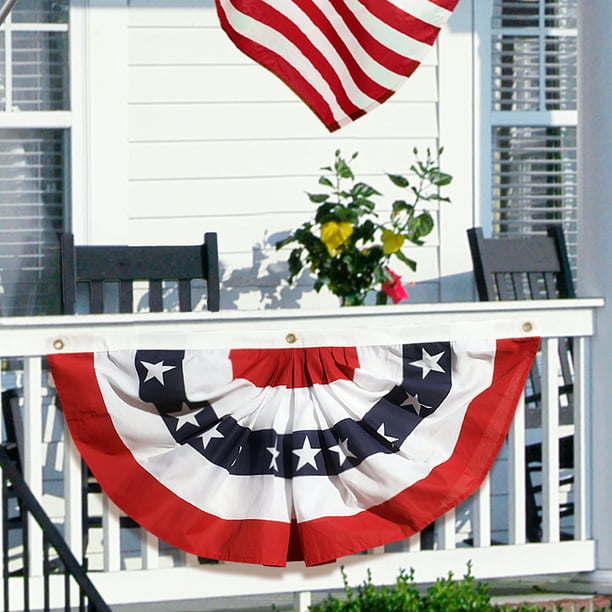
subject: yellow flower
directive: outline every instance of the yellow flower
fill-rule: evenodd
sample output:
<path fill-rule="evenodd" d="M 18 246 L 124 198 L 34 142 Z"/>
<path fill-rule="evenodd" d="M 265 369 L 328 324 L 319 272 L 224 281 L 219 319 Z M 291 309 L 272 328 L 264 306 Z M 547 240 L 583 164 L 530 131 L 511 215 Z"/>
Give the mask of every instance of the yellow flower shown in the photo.
<path fill-rule="evenodd" d="M 334 221 L 330 221 L 321 226 L 321 240 L 325 245 L 331 257 L 335 257 L 340 251 L 340 247 L 349 239 L 355 229 L 352 224 L 348 222 L 344 222 L 338 223 Z"/>
<path fill-rule="evenodd" d="M 389 255 L 394 253 L 400 250 L 405 240 L 404 236 L 385 229 L 382 234 L 383 249 L 385 254 Z"/>

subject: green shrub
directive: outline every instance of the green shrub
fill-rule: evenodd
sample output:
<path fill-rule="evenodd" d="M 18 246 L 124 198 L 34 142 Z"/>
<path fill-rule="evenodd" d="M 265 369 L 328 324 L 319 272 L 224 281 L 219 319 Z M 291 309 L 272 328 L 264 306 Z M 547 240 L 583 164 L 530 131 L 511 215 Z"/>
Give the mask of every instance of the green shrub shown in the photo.
<path fill-rule="evenodd" d="M 414 570 L 407 571 L 401 570 L 394 585 L 378 587 L 372 583 L 370 570 L 368 570 L 367 579 L 355 589 L 349 587 L 344 569 L 342 573 L 346 600 L 340 600 L 330 595 L 323 602 L 309 609 L 313 612 L 463 612 L 466 611 L 487 612 L 493 609 L 490 603 L 490 599 L 486 583 L 476 581 L 471 572 L 471 565 L 468 563 L 468 570 L 462 581 L 453 580 L 452 572 L 445 578 L 440 578 L 422 595 L 418 590 L 414 581 Z"/>
<path fill-rule="evenodd" d="M 423 593 L 419 592 L 414 581 L 414 570 L 407 571 L 401 570 L 394 585 L 377 587 L 372 582 L 370 569 L 367 573 L 367 579 L 360 585 L 353 589 L 348 584 L 346 574 L 342 568 L 345 598 L 339 599 L 330 595 L 319 604 L 309 607 L 310 612 L 544 612 L 551 612 L 551 608 L 545 608 L 540 606 L 524 605 L 514 607 L 493 605 L 490 600 L 488 583 L 477 581 L 472 574 L 470 562 L 467 571 L 462 580 L 454 580 L 452 572 L 445 578 L 440 578 Z M 602 611 L 611 611 L 612 607 L 608 606 L 596 609 Z"/>

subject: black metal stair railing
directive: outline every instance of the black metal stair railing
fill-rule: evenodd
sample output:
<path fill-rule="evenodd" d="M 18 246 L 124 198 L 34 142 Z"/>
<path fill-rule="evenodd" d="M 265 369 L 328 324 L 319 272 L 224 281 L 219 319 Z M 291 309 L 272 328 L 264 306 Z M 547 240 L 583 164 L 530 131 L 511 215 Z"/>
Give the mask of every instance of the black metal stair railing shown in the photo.
<path fill-rule="evenodd" d="M 66 542 L 31 491 L 4 445 L 0 445 L 0 467 L 2 471 L 2 505 L 3 569 L 4 599 L 3 606 L 4 612 L 10 612 L 10 594 L 11 576 L 19 576 L 22 582 L 23 598 L 21 610 L 30 612 L 31 608 L 28 543 L 28 514 L 32 516 L 43 532 L 43 610 L 51 611 L 51 574 L 63 573 L 64 609 L 71 610 L 71 580 L 75 581 L 79 588 L 78 611 L 109 612 L 111 610 L 71 551 Z M 21 529 L 23 546 L 22 567 L 9 573 L 9 530 L 12 526 Z M 15 516 L 9 516 L 9 498 L 16 498 L 18 508 L 11 508 Z M 51 560 L 50 549 L 55 549 L 57 558 Z"/>

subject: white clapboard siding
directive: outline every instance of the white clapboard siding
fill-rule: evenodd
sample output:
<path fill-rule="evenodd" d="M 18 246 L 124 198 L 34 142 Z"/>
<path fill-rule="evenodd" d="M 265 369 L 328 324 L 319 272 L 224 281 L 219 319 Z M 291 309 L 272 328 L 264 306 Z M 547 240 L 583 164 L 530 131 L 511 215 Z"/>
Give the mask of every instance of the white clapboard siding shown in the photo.
<path fill-rule="evenodd" d="M 408 195 L 392 187 L 383 173 L 407 173 L 411 162 L 413 147 L 437 149 L 439 130 L 437 53 L 433 50 L 420 69 L 387 104 L 357 122 L 332 135 L 283 82 L 238 51 L 221 29 L 212 0 L 182 0 L 174 5 L 164 0 L 130 0 L 128 21 L 129 49 L 127 60 L 129 77 L 128 108 L 128 236 L 131 244 L 181 244 L 201 242 L 203 231 L 218 231 L 223 282 L 222 308 L 259 308 L 295 305 L 318 307 L 338 303 L 334 296 L 313 294 L 312 281 L 306 274 L 294 289 L 286 286 L 286 251 L 274 252 L 274 242 L 313 216 L 315 208 L 303 193 L 321 191 L 317 183 L 320 167 L 329 164 L 337 147 L 347 155 L 359 150 L 360 154 L 353 166 L 359 178 L 368 181 L 385 193 L 386 209 L 394 199 Z M 439 301 L 439 236 L 437 230 L 427 239 L 427 247 L 410 253 L 420 264 L 416 275 L 395 265 L 407 280 L 420 283 L 410 291 L 414 301 Z M 438 222 L 437 206 L 431 207 Z"/>
<path fill-rule="evenodd" d="M 221 178 L 273 176 L 279 177 L 310 174 L 333 159 L 333 152 L 339 143 L 329 140 L 306 139 L 293 141 L 287 139 L 279 141 L 214 141 L 155 143 L 138 143 L 130 146 L 130 180 L 196 179 L 206 177 L 217 177 Z M 355 138 L 350 144 L 350 149 L 363 152 L 353 163 L 354 171 L 359 174 L 371 172 L 373 168 L 378 169 L 392 166 L 415 146 L 435 146 L 435 140 L 407 138 L 391 142 L 384 140 L 369 141 Z M 231 203 L 224 208 L 226 213 L 231 211 Z M 243 196 L 248 197 L 248 189 Z"/>
<path fill-rule="evenodd" d="M 389 101 L 381 108 L 375 109 L 371 115 L 333 135 L 328 135 L 326 129 L 310 110 L 297 98 L 265 102 L 252 98 L 256 95 L 245 89 L 241 98 L 225 101 L 218 99 L 190 104 L 182 104 L 178 101 L 161 104 L 135 104 L 130 106 L 129 117 L 129 138 L 132 143 L 164 141 L 245 141 L 250 139 L 291 142 L 296 146 L 302 146 L 294 139 L 305 139 L 336 143 L 339 147 L 358 139 L 382 139 L 386 141 L 404 138 L 419 139 L 432 139 L 437 134 L 437 117 L 435 104 L 428 102 Z M 403 149 L 394 144 L 395 157 L 401 154 Z M 362 154 L 369 156 L 368 149 L 362 148 Z M 319 160 L 313 170 L 323 164 Z M 428 146 L 415 143 L 420 149 Z M 235 165 L 234 172 L 241 166 Z M 193 79 L 201 78 L 194 75 Z"/>
<path fill-rule="evenodd" d="M 280 180 L 277 176 L 234 177 L 231 181 L 214 177 L 202 177 L 189 180 L 175 179 L 144 179 L 130 182 L 130 192 L 129 207 L 130 217 L 136 219 L 162 217 L 178 217 L 203 219 L 217 216 L 220 210 L 226 210 L 231 204 L 231 214 L 237 216 L 254 216 L 261 213 L 292 214 L 301 211 L 304 220 L 316 211 L 316 205 L 310 202 L 306 193 L 319 193 L 322 189 L 317 180 L 322 173 L 312 167 L 312 172 L 301 176 L 286 176 Z M 390 173 L 405 173 L 410 162 L 410 150 L 405 150 L 392 167 L 378 168 L 379 173 L 363 174 L 359 177 L 379 190 L 384 196 L 379 212 L 391 211 L 391 203 L 396 199 L 407 199 L 410 192 L 397 188 L 380 172 L 384 170 Z M 419 209 L 438 210 L 437 202 L 428 202 L 426 206 L 420 204 Z M 346 153 L 354 151 L 350 146 L 343 146 Z M 450 206 L 443 202 L 442 207 Z"/>

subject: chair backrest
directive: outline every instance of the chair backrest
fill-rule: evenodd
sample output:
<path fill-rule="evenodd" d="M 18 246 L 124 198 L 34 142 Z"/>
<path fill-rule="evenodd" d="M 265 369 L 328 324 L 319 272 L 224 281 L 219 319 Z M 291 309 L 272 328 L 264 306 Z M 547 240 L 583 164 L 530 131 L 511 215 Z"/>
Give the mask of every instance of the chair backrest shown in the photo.
<path fill-rule="evenodd" d="M 481 227 L 468 229 L 468 237 L 479 298 L 481 301 L 535 299 L 574 298 L 575 294 L 565 242 L 561 226 L 547 226 L 547 235 L 485 239 Z"/>
<path fill-rule="evenodd" d="M 216 233 L 205 233 L 203 245 L 189 246 L 75 246 L 73 234 L 61 233 L 60 241 L 62 310 L 64 314 L 75 314 L 77 283 L 86 282 L 89 287 L 90 313 L 97 314 L 104 312 L 104 282 L 114 282 L 119 284 L 119 312 L 126 313 L 133 312 L 133 281 L 148 281 L 149 307 L 150 312 L 162 312 L 163 306 L 162 281 L 178 281 L 178 297 L 179 309 L 184 312 L 191 310 L 191 279 L 206 279 L 207 309 L 211 311 L 219 311 L 219 269 L 217 239 Z"/>

